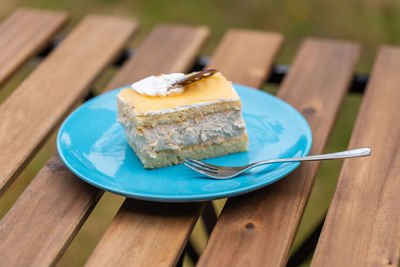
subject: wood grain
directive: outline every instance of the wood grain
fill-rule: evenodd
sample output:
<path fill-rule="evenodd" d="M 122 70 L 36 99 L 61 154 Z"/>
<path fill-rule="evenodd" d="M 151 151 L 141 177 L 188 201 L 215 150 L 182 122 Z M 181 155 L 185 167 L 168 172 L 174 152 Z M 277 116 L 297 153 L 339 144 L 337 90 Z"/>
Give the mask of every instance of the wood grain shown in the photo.
<path fill-rule="evenodd" d="M 202 203 L 188 203 L 184 204 L 162 203 L 155 203 L 131 199 L 127 199 L 122 206 L 105 234 L 87 262 L 86 266 L 174 266 L 182 251 L 197 220 L 202 210 Z"/>
<path fill-rule="evenodd" d="M 33 56 L 40 52 L 49 41 L 65 23 L 67 20 L 67 14 L 64 12 L 55 12 L 21 8 L 16 11 L 0 24 L 0 86 L 24 63 Z"/>
<path fill-rule="evenodd" d="M 90 84 L 97 76 L 117 55 L 136 27 L 136 23 L 129 20 L 99 16 L 87 16 L 58 48 L 45 59 L 33 72 L 0 106 L 0 163 L 0 196 L 13 180 L 53 129 L 79 99 L 87 93 Z"/>
<path fill-rule="evenodd" d="M 26 262 L 32 262 L 36 265 L 49 265 L 55 263 L 73 238 L 103 192 L 84 183 L 68 170 L 57 155 L 53 155 L 49 161 L 33 180 L 2 220 L 0 224 L 0 240 L 4 240 L 0 245 L 0 257 L 3 261 L 2 255 L 6 255 L 4 263 L 9 266 L 24 266 Z M 198 51 L 192 47 L 200 47 L 204 42 L 207 36 L 207 31 L 201 27 L 161 26 L 156 28 L 145 41 L 152 49 L 146 47 L 142 45 L 134 58 L 125 63 L 121 70 L 125 75 L 117 74 L 106 88 L 110 88 L 117 83 L 128 84 L 132 82 L 131 78 L 135 71 L 139 71 L 139 67 L 126 72 L 126 68 L 131 68 L 137 58 L 147 58 L 152 63 L 145 67 L 149 74 L 157 73 L 167 57 L 171 65 L 183 60 L 176 49 L 180 50 L 188 62 L 192 62 Z M 165 42 L 154 41 L 154 44 L 148 40 L 158 40 L 157 35 L 165 36 L 164 32 L 160 32 L 160 28 L 168 29 L 172 40 L 166 37 Z M 175 54 L 175 58 L 168 58 L 169 52 Z M 165 51 L 164 56 L 159 56 L 159 51 Z M 174 71 L 185 71 L 182 69 L 174 69 Z M 186 38 L 185 44 L 180 43 Z M 179 36 L 179 31 L 183 36 Z"/>
<path fill-rule="evenodd" d="M 343 165 L 335 193 L 327 215 L 316 251 L 311 266 L 399 266 L 400 248 L 400 158 L 399 150 L 400 124 L 398 117 L 400 110 L 399 102 L 400 98 L 400 47 L 382 47 L 379 51 L 350 142 L 349 148 L 364 146 L 372 146 L 372 155 L 367 158 L 346 160 Z"/>
<path fill-rule="evenodd" d="M 264 83 L 275 61 L 276 56 L 280 49 L 283 42 L 283 36 L 277 33 L 267 33 L 259 31 L 233 29 L 228 31 L 219 45 L 216 49 L 207 68 L 216 68 L 222 73 L 226 75 L 233 82 L 256 88 L 260 88 Z"/>
<path fill-rule="evenodd" d="M 108 85 L 106 91 L 126 85 L 150 75 L 164 73 L 181 72 L 188 71 L 194 63 L 195 59 L 194 55 L 198 54 L 199 50 L 203 45 L 208 37 L 209 33 L 208 28 L 204 27 L 195 27 L 180 25 L 158 25 L 138 48 L 138 53 L 134 54 L 134 60 L 127 62 Z"/>
<path fill-rule="evenodd" d="M 197 266 L 284 266 L 308 198 L 319 166 L 318 162 L 304 163 L 293 172 L 282 180 L 261 190 L 228 200 L 223 210 Z M 313 132 L 313 144 L 310 154 L 317 154 L 323 152 L 336 117 L 340 104 L 352 77 L 353 69 L 359 54 L 359 46 L 353 43 L 312 39 L 307 39 L 302 44 L 292 64 L 289 74 L 284 80 L 278 92 L 278 96 L 293 106 L 305 116 Z"/>
<path fill-rule="evenodd" d="M 172 204 L 152 203 L 127 199 L 119 211 L 88 261 L 86 266 L 175 266 L 205 203 L 180 204 Z M 282 43 L 281 35 L 249 31 L 233 30 L 228 33 L 214 54 L 211 65 L 224 72 L 228 79 L 235 81 L 239 76 L 241 82 L 249 85 L 262 83 L 266 78 L 270 69 L 265 66 L 271 66 Z M 249 51 L 257 51 L 259 55 L 251 60 L 240 60 L 248 55 Z M 229 64 L 236 64 L 235 68 L 229 68 Z M 236 42 L 241 45 L 232 46 Z"/>
<path fill-rule="evenodd" d="M 53 265 L 60 257 L 73 237 L 97 202 L 103 192 L 85 183 L 72 175 L 59 158 L 56 153 L 47 163 L 0 222 L 0 253 L 2 266 L 46 266 Z M 63 191 L 66 195 L 59 194 Z"/>

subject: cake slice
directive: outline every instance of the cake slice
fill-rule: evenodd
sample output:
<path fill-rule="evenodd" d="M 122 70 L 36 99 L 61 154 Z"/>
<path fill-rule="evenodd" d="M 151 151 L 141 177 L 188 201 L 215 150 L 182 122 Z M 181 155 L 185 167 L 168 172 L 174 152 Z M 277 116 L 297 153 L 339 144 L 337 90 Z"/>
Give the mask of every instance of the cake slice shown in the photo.
<path fill-rule="evenodd" d="M 217 72 L 211 75 L 188 84 L 171 86 L 188 76 L 181 73 L 165 74 L 148 77 L 133 84 L 128 88 L 122 89 L 117 96 L 118 120 L 122 125 L 129 144 L 143 164 L 145 168 L 157 168 L 182 163 L 186 157 L 201 159 L 219 156 L 248 150 L 248 139 L 245 125 L 242 115 L 240 98 L 228 80 L 221 73 Z"/>

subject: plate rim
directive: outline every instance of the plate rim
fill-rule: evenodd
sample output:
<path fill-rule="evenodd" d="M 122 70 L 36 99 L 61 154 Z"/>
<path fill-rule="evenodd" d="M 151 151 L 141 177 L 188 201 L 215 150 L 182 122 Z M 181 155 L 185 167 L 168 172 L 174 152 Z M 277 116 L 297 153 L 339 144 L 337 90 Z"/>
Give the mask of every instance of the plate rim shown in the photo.
<path fill-rule="evenodd" d="M 70 171 L 75 174 L 78 178 L 91 185 L 102 190 L 107 191 L 130 198 L 133 198 L 147 201 L 179 203 L 190 202 L 200 202 L 236 196 L 248 193 L 265 187 L 282 179 L 296 169 L 300 164 L 300 162 L 294 162 L 288 163 L 293 166 L 282 175 L 278 177 L 260 184 L 242 187 L 238 190 L 232 190 L 213 193 L 203 193 L 190 196 L 186 196 L 183 198 L 178 195 L 170 195 L 166 198 L 161 196 L 145 193 L 137 193 L 132 194 L 132 192 L 121 189 L 114 189 L 108 186 L 105 186 L 87 177 L 69 163 L 66 159 L 62 149 L 61 148 L 61 134 L 66 126 L 68 120 L 81 110 L 84 106 L 88 105 L 98 97 L 114 93 L 130 86 L 126 85 L 101 94 L 83 103 L 69 114 L 64 120 L 58 131 L 56 141 L 58 154 L 63 162 Z M 265 94 L 284 105 L 298 115 L 298 117 L 302 120 L 309 137 L 307 146 L 301 156 L 306 156 L 310 151 L 313 141 L 312 131 L 307 121 L 301 113 L 287 102 L 267 92 L 241 84 L 232 83 L 233 87 L 237 86 L 258 93 Z"/>

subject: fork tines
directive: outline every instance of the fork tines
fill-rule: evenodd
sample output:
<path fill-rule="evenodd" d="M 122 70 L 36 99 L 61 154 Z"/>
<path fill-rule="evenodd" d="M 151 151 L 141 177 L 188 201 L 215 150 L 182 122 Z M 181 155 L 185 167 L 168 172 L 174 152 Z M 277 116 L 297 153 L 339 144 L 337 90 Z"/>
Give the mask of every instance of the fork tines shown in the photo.
<path fill-rule="evenodd" d="M 193 170 L 206 175 L 213 174 L 217 174 L 217 168 L 213 167 L 206 163 L 196 160 L 192 159 L 187 157 L 186 159 L 185 157 L 184 165 L 192 169 Z"/>

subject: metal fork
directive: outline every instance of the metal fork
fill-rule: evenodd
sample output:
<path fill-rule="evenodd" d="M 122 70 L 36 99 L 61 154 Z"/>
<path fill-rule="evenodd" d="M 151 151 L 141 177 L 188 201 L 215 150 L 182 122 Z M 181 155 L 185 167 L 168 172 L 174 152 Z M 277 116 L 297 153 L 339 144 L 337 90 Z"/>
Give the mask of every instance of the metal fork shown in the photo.
<path fill-rule="evenodd" d="M 210 164 L 200 161 L 189 158 L 185 158 L 184 165 L 190 168 L 195 171 L 215 179 L 229 179 L 234 177 L 244 172 L 245 171 L 255 167 L 267 164 L 276 163 L 306 161 L 315 161 L 335 159 L 358 157 L 369 156 L 371 153 L 371 149 L 367 147 L 356 149 L 333 153 L 293 158 L 274 159 L 263 161 L 258 162 L 243 166 L 235 167 L 219 166 Z"/>

